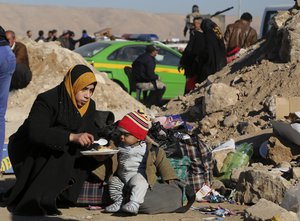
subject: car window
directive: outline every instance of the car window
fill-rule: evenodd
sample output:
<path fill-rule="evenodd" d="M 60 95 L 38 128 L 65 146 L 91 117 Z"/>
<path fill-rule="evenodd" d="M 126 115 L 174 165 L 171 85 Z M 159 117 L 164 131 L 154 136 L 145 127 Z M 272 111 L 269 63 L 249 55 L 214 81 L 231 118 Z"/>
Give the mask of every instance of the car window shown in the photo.
<path fill-rule="evenodd" d="M 170 51 L 164 48 L 159 48 L 158 54 L 157 54 L 156 58 L 157 64 L 173 66 L 178 66 L 180 59 L 180 57 L 178 55 L 174 54 Z"/>
<path fill-rule="evenodd" d="M 129 62 L 133 62 L 137 57 L 145 52 L 145 46 L 143 45 L 139 45 L 137 46 L 125 46 L 120 48 L 116 50 L 108 56 L 108 60 L 125 61 Z"/>
<path fill-rule="evenodd" d="M 110 45 L 107 43 L 96 42 L 94 43 L 87 44 L 85 45 L 75 49 L 74 51 L 80 54 L 81 56 L 86 57 L 92 57 Z"/>

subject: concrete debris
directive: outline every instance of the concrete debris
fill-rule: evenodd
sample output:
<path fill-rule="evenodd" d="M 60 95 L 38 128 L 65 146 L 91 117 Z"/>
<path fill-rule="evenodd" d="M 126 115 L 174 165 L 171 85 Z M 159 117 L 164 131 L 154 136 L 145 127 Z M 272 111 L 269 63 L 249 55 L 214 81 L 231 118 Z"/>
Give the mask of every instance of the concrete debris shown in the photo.
<path fill-rule="evenodd" d="M 285 161 L 289 162 L 292 160 L 292 156 L 291 149 L 282 144 L 279 139 L 275 137 L 271 137 L 269 140 L 268 149 L 267 159 L 269 160 L 276 165 L 277 165 Z"/>
<path fill-rule="evenodd" d="M 271 218 L 278 217 L 282 217 L 284 221 L 298 221 L 296 214 L 288 211 L 276 204 L 272 202 L 265 199 L 260 199 L 256 204 L 246 209 L 246 216 L 245 221 L 268 221 L 275 220 Z"/>
<path fill-rule="evenodd" d="M 238 96 L 239 92 L 238 90 L 223 83 L 216 83 L 218 84 L 213 84 L 207 88 L 206 92 L 204 96 L 204 100 L 203 105 L 204 103 L 203 109 L 204 107 L 203 112 L 207 114 L 213 113 L 215 112 L 222 111 L 227 108 L 235 105 L 238 100 Z M 226 94 L 226 96 L 223 95 Z"/>
<path fill-rule="evenodd" d="M 231 114 L 233 115 L 228 116 L 224 119 L 223 124 L 225 127 L 233 127 L 237 125 L 237 122 L 238 118 L 235 114 Z"/>
<path fill-rule="evenodd" d="M 240 173 L 240 176 L 236 188 L 237 193 L 236 194 L 236 200 L 242 203 L 249 204 L 258 203 L 259 199 L 263 198 L 275 203 L 280 203 L 283 197 L 286 190 L 291 187 L 291 183 L 282 177 L 275 173 L 274 174 L 267 170 L 259 169 L 248 168 L 248 169 Z"/>

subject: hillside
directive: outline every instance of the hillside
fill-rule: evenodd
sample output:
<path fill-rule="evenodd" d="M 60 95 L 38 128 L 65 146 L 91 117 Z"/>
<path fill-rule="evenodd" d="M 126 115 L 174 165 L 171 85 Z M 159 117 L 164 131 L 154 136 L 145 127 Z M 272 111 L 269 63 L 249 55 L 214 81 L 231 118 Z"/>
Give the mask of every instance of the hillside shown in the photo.
<path fill-rule="evenodd" d="M 163 13 L 157 14 L 125 9 L 101 8 L 75 8 L 69 7 L 47 6 L 20 5 L 14 4 L 0 3 L 1 24 L 6 30 L 10 29 L 15 31 L 17 35 L 24 36 L 27 30 L 32 30 L 33 34 L 33 38 L 36 38 L 39 30 L 44 30 L 46 37 L 48 30 L 57 29 L 59 34 L 61 34 L 63 30 L 69 29 L 75 32 L 75 39 L 81 37 L 81 30 L 86 29 L 90 35 L 91 34 L 104 28 L 111 27 L 114 35 L 121 35 L 125 33 L 156 33 L 162 40 L 173 37 L 176 38 L 184 39 L 183 35 L 184 21 L 185 15 L 181 14 Z M 259 30 L 260 18 L 254 18 L 253 27 L 257 30 Z M 226 19 L 226 23 L 231 23 L 237 18 L 233 16 L 228 16 Z"/>

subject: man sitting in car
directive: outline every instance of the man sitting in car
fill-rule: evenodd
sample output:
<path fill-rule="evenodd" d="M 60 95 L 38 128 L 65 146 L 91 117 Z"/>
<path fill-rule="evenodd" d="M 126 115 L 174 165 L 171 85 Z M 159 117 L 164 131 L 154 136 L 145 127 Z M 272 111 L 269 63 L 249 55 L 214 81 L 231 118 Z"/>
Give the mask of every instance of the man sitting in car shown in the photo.
<path fill-rule="evenodd" d="M 143 89 L 146 90 L 151 90 L 149 96 L 146 98 L 145 103 L 146 106 L 149 107 L 152 105 L 154 105 L 158 106 L 162 105 L 162 98 L 166 88 L 165 84 L 161 82 L 158 75 L 154 72 L 156 64 L 155 57 L 156 56 L 158 52 L 158 48 L 153 45 L 147 45 L 146 48 L 146 52 L 141 55 L 133 62 L 132 67 L 132 71 L 135 77 L 137 84 L 138 87 Z"/>

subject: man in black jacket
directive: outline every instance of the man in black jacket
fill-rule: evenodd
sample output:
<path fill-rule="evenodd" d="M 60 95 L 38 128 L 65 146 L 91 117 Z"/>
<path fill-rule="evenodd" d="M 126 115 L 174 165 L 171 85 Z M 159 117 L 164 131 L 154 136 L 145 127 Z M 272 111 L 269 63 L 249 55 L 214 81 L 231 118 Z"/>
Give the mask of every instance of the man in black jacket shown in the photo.
<path fill-rule="evenodd" d="M 156 64 L 155 57 L 156 56 L 158 52 L 158 48 L 153 45 L 147 45 L 146 48 L 146 52 L 138 57 L 133 63 L 132 66 L 132 71 L 135 76 L 137 84 L 137 86 L 146 90 L 151 90 L 149 96 L 145 102 L 146 102 L 146 106 L 150 107 L 152 105 L 160 106 L 162 103 L 162 97 L 166 89 L 166 87 L 160 80 L 158 75 L 154 72 Z"/>
<path fill-rule="evenodd" d="M 78 40 L 79 42 L 79 47 L 80 47 L 89 43 L 94 42 L 94 39 L 88 35 L 86 30 L 83 30 L 82 33 L 82 37 Z"/>

